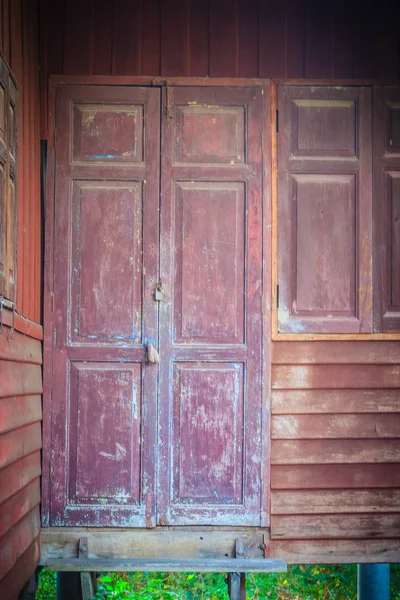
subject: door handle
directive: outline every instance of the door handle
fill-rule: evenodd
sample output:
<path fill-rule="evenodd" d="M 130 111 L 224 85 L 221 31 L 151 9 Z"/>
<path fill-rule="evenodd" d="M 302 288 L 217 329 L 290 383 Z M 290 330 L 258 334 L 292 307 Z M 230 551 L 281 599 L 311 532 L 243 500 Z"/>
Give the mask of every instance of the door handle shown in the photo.
<path fill-rule="evenodd" d="M 151 342 L 147 342 L 145 347 L 146 349 L 146 362 L 149 363 L 160 363 L 160 357 L 158 352 Z"/>

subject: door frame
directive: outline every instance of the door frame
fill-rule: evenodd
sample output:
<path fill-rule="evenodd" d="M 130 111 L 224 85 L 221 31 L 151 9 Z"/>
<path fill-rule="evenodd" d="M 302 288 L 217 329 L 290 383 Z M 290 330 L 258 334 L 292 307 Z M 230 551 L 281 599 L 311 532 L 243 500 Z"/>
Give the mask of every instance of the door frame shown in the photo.
<path fill-rule="evenodd" d="M 262 348 L 261 421 L 262 443 L 261 472 L 265 474 L 261 479 L 261 527 L 268 527 L 270 522 L 270 387 L 272 324 L 272 219 L 272 211 L 273 150 L 272 126 L 275 118 L 273 96 L 273 84 L 270 79 L 198 78 L 164 78 L 112 76 L 56 76 L 49 77 L 47 123 L 47 151 L 45 187 L 44 303 L 43 429 L 42 484 L 42 527 L 50 527 L 50 497 L 51 481 L 50 477 L 52 436 L 52 393 L 53 345 L 52 341 L 54 300 L 53 291 L 54 262 L 53 249 L 54 231 L 56 158 L 55 153 L 55 114 L 56 92 L 59 85 L 86 85 L 158 87 L 162 88 L 168 85 L 191 87 L 255 87 L 263 89 L 262 121 L 263 125 L 262 166 L 262 313 Z"/>

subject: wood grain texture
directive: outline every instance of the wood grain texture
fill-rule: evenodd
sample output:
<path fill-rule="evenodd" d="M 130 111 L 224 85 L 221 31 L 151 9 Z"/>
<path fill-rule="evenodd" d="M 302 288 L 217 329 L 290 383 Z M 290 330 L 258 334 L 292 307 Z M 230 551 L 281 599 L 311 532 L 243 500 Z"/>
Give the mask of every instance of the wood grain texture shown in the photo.
<path fill-rule="evenodd" d="M 282 341 L 273 343 L 272 348 L 272 363 L 277 364 L 385 364 L 395 364 L 400 362 L 400 340 L 391 342 L 379 341 L 364 342 L 362 341 L 319 341 L 295 343 Z"/>
<path fill-rule="evenodd" d="M 271 495 L 271 515 L 291 515 L 308 514 L 373 513 L 400 512 L 400 489 L 334 490 L 318 490 L 308 491 L 304 490 L 274 491 Z"/>
<path fill-rule="evenodd" d="M 323 415 L 295 415 L 273 416 L 271 423 L 271 433 L 272 439 L 312 439 L 316 438 L 323 439 L 361 439 L 400 438 L 400 415 L 391 414 L 369 414 Z"/>
<path fill-rule="evenodd" d="M 343 414 L 348 413 L 400 413 L 400 397 L 398 389 L 346 390 L 324 389 L 326 390 L 274 390 L 271 397 L 272 414 L 302 414 L 325 413 Z"/>
<path fill-rule="evenodd" d="M 39 506 L 36 506 L 33 510 L 28 513 L 9 530 L 0 540 L 0 591 L 2 584 L 2 579 L 12 568 L 23 554 L 29 547 L 33 541 L 38 537 L 40 528 L 40 519 Z"/>
<path fill-rule="evenodd" d="M 330 366 L 320 365 L 311 366 L 273 365 L 272 370 L 272 389 L 323 389 L 327 387 L 334 389 L 363 389 L 400 388 L 400 365 L 347 365 Z"/>
<path fill-rule="evenodd" d="M 390 462 L 397 463 L 400 459 L 400 441 L 389 439 L 385 440 L 381 439 L 374 440 L 370 439 L 362 440 L 322 439 L 320 440 L 273 440 L 271 446 L 271 464 L 306 464 L 355 463 L 381 463 Z"/>
<path fill-rule="evenodd" d="M 0 484 L 0 503 L 2 503 L 10 497 L 29 484 L 33 480 L 39 476 L 41 472 L 40 451 L 36 451 L 12 463 L 6 467 L 1 471 Z"/>
<path fill-rule="evenodd" d="M 40 394 L 42 390 L 42 381 L 40 365 L 26 364 L 20 363 L 13 361 L 6 361 L 4 360 L 0 362 L 0 379 L 2 383 L 0 391 L 0 397 L 8 397 L 26 394 Z"/>
<path fill-rule="evenodd" d="M 39 395 L 29 395 L 5 398 L 0 400 L 0 434 L 4 433 L 35 422 L 41 421 L 42 415 L 42 409 L 41 396 Z"/>
<path fill-rule="evenodd" d="M 29 363 L 41 365 L 42 361 L 42 354 L 40 342 L 27 336 L 21 334 L 16 331 L 12 337 L 10 330 L 4 335 L 0 335 L 0 360 L 15 361 L 21 363 Z"/>
<path fill-rule="evenodd" d="M 78 540 L 84 535 L 88 540 L 89 557 L 98 558 L 163 558 L 168 557 L 185 558 L 189 556 L 195 558 L 220 558 L 227 557 L 231 558 L 235 556 L 235 538 L 239 536 L 245 546 L 245 556 L 252 558 L 259 558 L 264 554 L 261 546 L 263 542 L 263 535 L 267 533 L 267 529 L 260 530 L 256 528 L 238 531 L 233 529 L 227 530 L 214 530 L 197 527 L 193 530 L 158 528 L 152 530 L 134 529 L 90 529 L 70 527 L 66 528 L 53 527 L 42 529 L 41 534 L 42 562 L 51 559 L 65 559 L 78 557 Z"/>
<path fill-rule="evenodd" d="M 348 564 L 367 563 L 398 563 L 400 559 L 400 552 L 397 540 L 366 540 L 362 539 L 352 540 L 316 540 L 312 539 L 306 542 L 294 540 L 274 540 L 266 543 L 265 557 L 280 557 L 289 564 L 335 564 L 343 562 Z"/>
<path fill-rule="evenodd" d="M 25 426 L 21 428 L 4 434 L 0 436 L 0 468 L 3 468 L 15 461 L 41 448 L 41 426 L 39 421 Z"/>
<path fill-rule="evenodd" d="M 335 515 L 315 515 L 309 516 L 304 515 L 288 516 L 271 516 L 271 539 L 284 538 L 289 539 L 303 539 L 329 538 L 342 539 L 373 538 L 398 538 L 400 534 L 400 514 L 389 514 Z"/>
<path fill-rule="evenodd" d="M 24 488 L 19 491 L 0 506 L 0 537 L 4 536 L 9 529 L 19 521 L 36 506 L 40 504 L 40 480 L 37 478 Z"/>
<path fill-rule="evenodd" d="M 22 588 L 34 571 L 38 563 L 40 556 L 39 536 L 37 536 L 19 558 L 14 565 L 0 582 L 0 588 L 3 600 L 15 600 L 15 599 Z"/>
<path fill-rule="evenodd" d="M 396 463 L 376 464 L 322 464 L 306 464 L 271 466 L 271 489 L 288 489 L 292 490 L 311 489 L 318 489 L 327 490 L 345 488 L 357 489 L 374 488 L 385 488 L 400 487 L 400 472 Z"/>

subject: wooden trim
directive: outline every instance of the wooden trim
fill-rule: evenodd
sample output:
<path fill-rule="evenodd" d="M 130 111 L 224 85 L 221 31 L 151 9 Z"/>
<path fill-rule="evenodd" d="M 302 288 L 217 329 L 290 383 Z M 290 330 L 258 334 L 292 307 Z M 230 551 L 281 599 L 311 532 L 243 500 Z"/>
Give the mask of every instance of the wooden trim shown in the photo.
<path fill-rule="evenodd" d="M 279 559 L 215 558 L 196 559 L 180 558 L 161 558 L 157 559 L 135 558 L 130 559 L 124 558 L 113 559 L 109 558 L 82 558 L 58 559 L 50 558 L 44 561 L 44 567 L 59 571 L 75 571 L 110 572 L 114 571 L 133 572 L 183 572 L 214 573 L 257 573 L 261 572 L 268 573 L 286 572 L 287 566 L 285 562 Z"/>
<path fill-rule="evenodd" d="M 281 343 L 272 343 L 272 364 L 281 364 L 285 365 L 298 364 L 330 364 L 334 365 L 343 364 L 400 364 L 400 343 L 397 341 L 381 341 L 375 340 L 375 343 L 360 340 L 352 341 L 321 341 L 313 343 L 305 341 L 299 344 L 285 343 L 282 339 Z"/>
<path fill-rule="evenodd" d="M 277 86 L 274 81 L 271 87 L 271 203 L 272 221 L 271 225 L 272 231 L 272 246 L 271 250 L 272 272 L 272 340 L 278 332 L 278 316 L 277 303 L 278 297 L 277 293 L 278 275 L 278 192 L 277 180 L 278 176 L 277 151 Z"/>
<path fill-rule="evenodd" d="M 363 333 L 355 334 L 291 334 L 277 333 L 273 336 L 272 340 L 276 342 L 283 341 L 294 341 L 298 342 L 303 341 L 321 341 L 325 340 L 338 341 L 344 341 L 351 340 L 356 341 L 379 340 L 383 341 L 400 340 L 400 333 L 386 334 L 361 334 Z"/>
<path fill-rule="evenodd" d="M 54 199 L 55 177 L 55 142 L 54 138 L 55 120 L 56 85 L 51 77 L 48 83 L 47 148 L 46 180 L 45 185 L 46 192 L 45 197 L 44 252 L 44 297 L 43 301 L 44 329 L 43 358 L 44 363 L 43 374 L 43 412 L 42 427 L 43 447 L 49 450 L 42 454 L 42 475 L 41 484 L 42 500 L 41 511 L 42 525 L 46 527 L 49 523 L 50 499 L 51 488 L 50 483 L 50 466 L 52 449 L 51 430 L 52 424 L 51 411 L 53 360 L 53 343 L 51 333 L 53 329 L 53 312 L 52 307 L 53 295 L 53 246 L 54 224 Z"/>
<path fill-rule="evenodd" d="M 3 325 L 11 329 L 12 328 L 16 331 L 28 336 L 39 340 L 43 340 L 43 329 L 41 325 L 30 320 L 16 312 L 13 317 L 13 311 L 3 307 L 2 312 L 2 319 Z"/>
<path fill-rule="evenodd" d="M 211 527 L 206 528 L 196 527 L 192 529 L 188 528 L 172 528 L 136 529 L 102 528 L 52 527 L 42 529 L 41 533 L 42 565 L 49 559 L 69 559 L 78 557 L 78 546 L 80 537 L 87 537 L 88 543 L 89 557 L 96 558 L 235 558 L 235 538 L 240 538 L 244 546 L 244 556 L 251 558 L 262 558 L 264 549 L 263 542 L 264 535 L 268 533 L 268 529 L 248 528 L 222 528 L 216 531 Z"/>
<path fill-rule="evenodd" d="M 372 86 L 399 85 L 400 78 L 394 79 L 326 79 L 290 79 L 268 78 L 198 77 L 175 77 L 124 75 L 73 75 L 54 74 L 49 76 L 49 78 L 53 85 L 61 84 L 74 85 L 79 85 L 83 84 L 92 85 L 153 85 L 158 86 L 162 85 L 181 86 L 207 86 L 262 87 L 271 83 L 273 85 L 303 85 L 351 86 L 355 87 L 366 86 Z"/>
<path fill-rule="evenodd" d="M 269 463 L 271 448 L 270 426 L 271 370 L 271 329 L 272 325 L 271 318 L 271 261 L 264 258 L 271 256 L 272 239 L 271 232 L 271 178 L 270 174 L 271 160 L 271 146 L 272 108 L 270 104 L 271 99 L 270 82 L 263 89 L 263 105 L 262 158 L 263 162 L 262 185 L 262 195 L 263 229 L 262 233 L 263 281 L 262 311 L 264 316 L 262 320 L 262 338 L 263 342 L 262 355 L 263 366 L 262 371 L 262 397 L 264 401 L 262 405 L 262 451 L 261 468 L 264 475 L 261 479 L 261 525 L 266 528 L 270 523 L 270 504 L 271 500 Z"/>

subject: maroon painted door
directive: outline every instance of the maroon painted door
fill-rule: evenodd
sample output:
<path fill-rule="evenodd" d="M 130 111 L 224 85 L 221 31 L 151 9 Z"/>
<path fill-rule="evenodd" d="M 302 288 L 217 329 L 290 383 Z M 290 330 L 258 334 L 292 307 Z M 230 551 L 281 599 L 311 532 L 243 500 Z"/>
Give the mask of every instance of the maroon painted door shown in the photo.
<path fill-rule="evenodd" d="M 51 525 L 148 526 L 168 524 L 261 525 L 262 301 L 262 163 L 261 158 L 262 90 L 245 88 L 174 88 L 164 90 L 162 108 L 159 89 L 68 86 L 58 88 L 56 110 L 56 145 L 52 423 Z M 160 351 L 160 365 L 145 363 L 145 344 L 150 341 Z M 159 280 L 163 288 L 155 294 Z"/>
<path fill-rule="evenodd" d="M 159 193 L 159 139 L 160 90 L 140 88 L 64 86 L 57 89 L 56 116 L 56 148 L 54 263 L 54 307 L 53 348 L 51 493 L 50 525 L 154 526 L 155 522 L 155 492 L 157 365 L 144 363 L 146 341 L 158 342 L 158 307 L 152 296 L 158 276 L 159 234 L 158 215 Z"/>
<path fill-rule="evenodd" d="M 160 425 L 158 519 L 160 524 L 260 525 L 261 435 L 262 261 L 261 257 L 262 177 L 261 150 L 262 90 L 246 88 L 187 88 L 164 89 L 164 115 L 162 133 L 161 263 L 160 272 L 165 292 L 160 308 Z"/>

